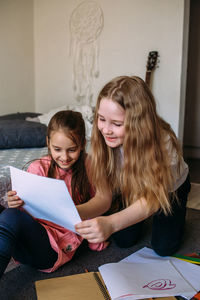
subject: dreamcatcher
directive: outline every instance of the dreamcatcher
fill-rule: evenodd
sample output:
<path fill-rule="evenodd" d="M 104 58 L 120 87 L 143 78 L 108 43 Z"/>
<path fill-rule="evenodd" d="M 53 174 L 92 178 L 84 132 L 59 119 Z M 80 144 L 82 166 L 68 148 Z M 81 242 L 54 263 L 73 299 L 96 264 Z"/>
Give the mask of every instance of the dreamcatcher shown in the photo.
<path fill-rule="evenodd" d="M 93 95 L 93 90 L 94 78 L 97 78 L 99 75 L 98 56 L 99 58 L 99 36 L 102 31 L 103 27 L 103 13 L 100 6 L 96 2 L 92 1 L 84 1 L 77 6 L 72 13 L 70 19 L 70 30 L 71 36 L 70 49 L 70 53 L 73 57 L 73 89 L 74 89 L 77 101 L 83 104 L 91 104 Z"/>

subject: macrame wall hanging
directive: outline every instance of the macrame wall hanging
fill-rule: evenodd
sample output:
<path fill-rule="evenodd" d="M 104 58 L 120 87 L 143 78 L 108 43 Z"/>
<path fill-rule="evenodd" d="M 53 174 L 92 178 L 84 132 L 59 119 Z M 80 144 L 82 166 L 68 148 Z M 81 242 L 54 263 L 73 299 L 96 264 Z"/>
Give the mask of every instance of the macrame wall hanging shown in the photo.
<path fill-rule="evenodd" d="M 94 83 L 94 79 L 99 76 L 99 67 L 98 63 L 99 51 L 99 37 L 102 31 L 103 27 L 103 13 L 101 8 L 97 2 L 91 1 L 84 1 L 77 6 L 72 13 L 70 19 L 70 32 L 71 36 L 70 49 L 70 54 L 73 58 L 73 87 L 75 94 L 76 100 L 82 104 L 92 104 Z"/>

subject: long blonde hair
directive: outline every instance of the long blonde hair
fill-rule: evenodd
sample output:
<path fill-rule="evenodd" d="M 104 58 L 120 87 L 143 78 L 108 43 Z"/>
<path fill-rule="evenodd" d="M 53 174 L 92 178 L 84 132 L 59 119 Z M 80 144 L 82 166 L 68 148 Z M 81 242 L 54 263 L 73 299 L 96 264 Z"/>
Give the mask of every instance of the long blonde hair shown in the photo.
<path fill-rule="evenodd" d="M 141 78 L 134 76 L 121 76 L 115 78 L 104 86 L 100 92 L 97 101 L 95 112 L 91 143 L 91 176 L 94 184 L 98 190 L 102 191 L 106 185 L 115 194 L 121 193 L 125 207 L 130 205 L 143 196 L 146 200 L 149 208 L 162 209 L 167 215 L 171 210 L 168 192 L 173 185 L 173 176 L 170 166 L 170 158 L 166 144 L 166 137 L 169 137 L 173 148 L 177 153 L 178 162 L 180 165 L 181 155 L 181 149 L 174 133 L 169 124 L 159 117 L 156 111 L 156 104 L 153 96 L 149 88 Z M 119 148 L 112 148 L 107 146 L 97 124 L 98 120 L 98 109 L 102 98 L 106 98 L 118 103 L 125 109 L 125 119 L 124 123 L 125 129 L 125 135 L 122 147 L 123 155 L 123 161 L 119 172 Z"/>

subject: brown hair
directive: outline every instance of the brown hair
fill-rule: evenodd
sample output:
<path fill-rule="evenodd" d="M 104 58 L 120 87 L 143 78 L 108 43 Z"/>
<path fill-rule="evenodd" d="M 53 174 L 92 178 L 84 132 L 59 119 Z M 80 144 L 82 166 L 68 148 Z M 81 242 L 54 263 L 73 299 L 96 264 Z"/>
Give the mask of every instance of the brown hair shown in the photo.
<path fill-rule="evenodd" d="M 77 161 L 73 164 L 72 169 L 72 178 L 71 182 L 72 190 L 72 198 L 77 200 L 81 202 L 85 202 L 90 199 L 90 186 L 85 166 L 86 153 L 85 148 L 86 141 L 85 134 L 85 124 L 81 113 L 69 110 L 63 110 L 65 111 L 60 111 L 55 114 L 51 119 L 48 125 L 47 132 L 47 140 L 49 141 L 51 137 L 51 133 L 54 131 L 62 130 L 66 135 L 69 138 L 74 142 L 77 146 L 82 148 L 80 155 Z M 51 163 L 48 172 L 48 177 L 55 178 L 55 170 L 57 166 L 56 162 L 53 159 L 49 149 L 49 154 L 51 157 Z"/>
<path fill-rule="evenodd" d="M 99 94 L 97 101 L 95 112 L 91 143 L 91 153 L 92 157 L 91 166 L 91 174 L 93 182 L 98 190 L 102 190 L 106 184 L 115 195 L 121 192 L 125 206 L 128 206 L 143 196 L 146 200 L 149 208 L 161 209 L 167 214 L 171 209 L 168 192 L 173 184 L 173 176 L 170 166 L 171 159 L 168 152 L 167 145 L 167 141 L 170 142 L 172 147 L 176 151 L 179 164 L 181 157 L 181 150 L 177 139 L 169 124 L 159 117 L 156 110 L 156 104 L 153 96 L 149 88 L 141 78 L 134 76 L 121 76 L 115 78 L 105 85 Z M 98 122 L 98 109 L 102 98 L 107 98 L 121 105 L 125 111 L 125 119 L 124 123 L 125 129 L 125 135 L 122 147 L 123 155 L 123 162 L 119 171 L 119 148 L 111 148 L 107 146 L 101 133 L 98 129 L 97 120 Z"/>

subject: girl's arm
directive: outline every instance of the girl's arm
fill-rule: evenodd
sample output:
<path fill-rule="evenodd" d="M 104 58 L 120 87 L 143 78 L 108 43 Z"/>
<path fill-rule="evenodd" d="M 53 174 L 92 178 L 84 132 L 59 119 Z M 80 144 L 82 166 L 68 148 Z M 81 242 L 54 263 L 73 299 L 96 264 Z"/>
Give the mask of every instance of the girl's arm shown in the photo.
<path fill-rule="evenodd" d="M 77 209 L 82 220 L 86 220 L 89 219 L 94 218 L 103 214 L 110 208 L 112 200 L 112 196 L 110 192 L 105 190 L 104 193 L 97 192 L 93 198 L 92 198 L 87 202 L 76 206 Z"/>
<path fill-rule="evenodd" d="M 103 214 L 110 208 L 112 200 L 112 194 L 109 190 L 107 186 L 105 186 L 103 192 L 101 192 L 97 191 L 94 197 L 92 198 L 87 202 L 76 206 L 77 209 L 82 220 L 86 220 L 89 219 L 94 218 Z M 89 155 L 87 155 L 85 162 L 86 171 L 88 176 L 89 181 L 92 186 L 92 180 L 90 170 L 91 160 Z"/>
<path fill-rule="evenodd" d="M 118 212 L 108 216 L 103 216 L 81 222 L 75 226 L 76 231 L 84 238 L 93 243 L 101 242 L 106 240 L 113 233 L 123 229 L 137 223 L 147 218 L 155 212 L 155 210 L 149 210 L 145 198 L 141 198 L 134 203 L 128 207 Z"/>

